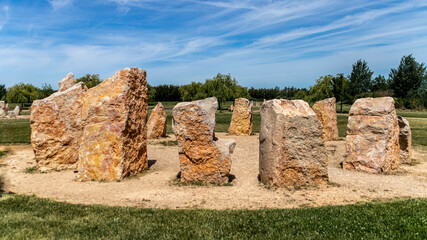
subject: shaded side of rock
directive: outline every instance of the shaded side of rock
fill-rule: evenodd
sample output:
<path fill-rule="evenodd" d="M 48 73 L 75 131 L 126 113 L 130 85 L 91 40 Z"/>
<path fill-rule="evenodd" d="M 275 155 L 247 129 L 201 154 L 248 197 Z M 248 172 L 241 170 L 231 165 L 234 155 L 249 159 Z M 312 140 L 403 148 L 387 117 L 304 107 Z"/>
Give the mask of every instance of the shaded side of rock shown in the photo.
<path fill-rule="evenodd" d="M 410 126 L 408 120 L 400 116 L 397 116 L 398 120 L 399 130 L 399 144 L 400 148 L 399 155 L 399 159 L 400 163 L 406 164 L 410 164 L 411 163 L 412 155 L 412 136 Z"/>
<path fill-rule="evenodd" d="M 365 98 L 356 100 L 350 110 L 347 129 L 346 146 L 346 157 L 343 163 L 343 169 L 354 169 L 374 173 L 390 171 L 398 168 L 399 162 L 399 127 L 394 104 L 393 98 L 389 97 L 384 97 L 380 98 Z"/>
<path fill-rule="evenodd" d="M 224 140 L 216 139 L 214 135 L 215 125 L 215 115 L 218 103 L 215 97 L 197 101 L 180 103 L 175 106 L 173 110 L 173 130 L 178 142 L 179 155 L 181 174 L 181 182 L 199 182 L 220 184 L 224 184 L 228 182 L 231 165 L 231 155 L 236 144 L 235 140 Z"/>
<path fill-rule="evenodd" d="M 136 174 L 148 168 L 147 151 L 147 125 L 146 127 L 148 113 L 147 92 L 146 72 L 138 68 L 127 68 L 116 72 L 112 77 L 107 79 L 99 85 L 88 90 L 85 99 L 85 103 L 82 108 L 82 116 L 83 134 L 81 139 L 82 143 L 79 149 L 78 174 L 77 180 L 81 181 L 94 180 L 104 180 L 109 181 L 122 179 L 127 176 Z"/>
<path fill-rule="evenodd" d="M 248 136 L 252 134 L 253 122 L 252 124 L 253 118 L 253 106 L 251 102 L 247 99 L 243 98 L 239 98 L 235 100 L 235 104 L 230 125 L 229 129 L 228 130 L 228 134 L 233 135 L 246 135 Z"/>
<path fill-rule="evenodd" d="M 275 99 L 264 102 L 260 110 L 261 118 L 261 124 L 259 140 L 260 142 L 260 159 L 259 165 L 261 182 L 268 185 L 281 187 L 288 186 L 292 187 L 299 186 L 324 184 L 328 182 L 327 157 L 326 149 L 322 137 L 322 129 L 321 124 L 316 115 L 306 102 L 299 100 L 293 100 Z"/>
<path fill-rule="evenodd" d="M 154 109 L 153 109 L 148 121 L 147 126 L 147 130 L 149 140 L 150 139 L 164 137 L 166 136 L 167 126 L 167 115 L 162 103 L 159 102 Z"/>

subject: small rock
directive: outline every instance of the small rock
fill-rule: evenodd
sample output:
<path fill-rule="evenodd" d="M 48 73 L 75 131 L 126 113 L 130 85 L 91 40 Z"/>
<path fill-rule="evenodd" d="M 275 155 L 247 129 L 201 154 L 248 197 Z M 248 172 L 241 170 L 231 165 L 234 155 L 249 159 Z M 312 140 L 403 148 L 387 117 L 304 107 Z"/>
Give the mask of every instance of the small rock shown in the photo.
<path fill-rule="evenodd" d="M 400 145 L 399 157 L 400 163 L 406 164 L 410 164 L 412 160 L 412 136 L 410 127 L 409 123 L 406 119 L 401 116 L 397 116 L 398 120 L 399 128 L 399 147 Z"/>
<path fill-rule="evenodd" d="M 162 103 L 159 102 L 154 109 L 153 109 L 148 121 L 147 126 L 147 134 L 149 139 L 164 137 L 166 136 L 167 126 L 167 115 Z"/>

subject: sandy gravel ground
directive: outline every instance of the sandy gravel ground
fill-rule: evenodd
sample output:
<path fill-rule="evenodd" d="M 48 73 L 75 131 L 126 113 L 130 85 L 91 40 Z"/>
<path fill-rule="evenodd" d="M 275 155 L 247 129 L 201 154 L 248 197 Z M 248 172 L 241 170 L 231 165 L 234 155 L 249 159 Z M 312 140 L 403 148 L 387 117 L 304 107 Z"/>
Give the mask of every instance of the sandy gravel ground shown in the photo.
<path fill-rule="evenodd" d="M 337 205 L 368 201 L 385 200 L 396 198 L 427 197 L 427 152 L 420 147 L 414 149 L 413 157 L 418 163 L 413 166 L 403 165 L 397 172 L 377 175 L 341 169 L 339 164 L 342 160 L 344 155 L 345 141 L 339 141 L 328 142 L 327 147 L 329 155 L 329 168 L 330 184 L 323 186 L 306 188 L 294 190 L 286 189 L 267 189 L 258 182 L 258 135 L 247 137 L 228 136 L 223 133 L 218 133 L 218 138 L 233 138 L 237 140 L 237 145 L 232 158 L 232 173 L 235 177 L 231 186 L 184 186 L 176 183 L 176 177 L 179 171 L 178 155 L 176 146 L 162 146 L 158 141 L 174 140 L 173 136 L 163 139 L 149 142 L 148 153 L 151 166 L 150 170 L 135 177 L 118 182 L 75 182 L 76 174 L 72 171 L 55 172 L 43 174 L 37 173 L 25 173 L 27 169 L 35 166 L 34 155 L 30 145 L 10 146 L 0 146 L 11 149 L 12 153 L 0 159 L 0 173 L 6 180 L 5 190 L 20 194 L 34 195 L 41 197 L 74 203 L 148 207 L 153 208 L 194 208 L 227 209 L 290 208 L 308 206 Z"/>

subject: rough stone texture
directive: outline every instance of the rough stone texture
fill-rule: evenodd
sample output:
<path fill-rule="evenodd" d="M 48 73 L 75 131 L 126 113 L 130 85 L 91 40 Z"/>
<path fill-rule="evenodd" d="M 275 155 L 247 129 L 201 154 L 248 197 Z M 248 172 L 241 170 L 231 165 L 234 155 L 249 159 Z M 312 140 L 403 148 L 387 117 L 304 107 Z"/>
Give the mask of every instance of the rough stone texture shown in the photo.
<path fill-rule="evenodd" d="M 118 180 L 130 175 L 136 174 L 148 168 L 147 151 L 147 119 L 148 113 L 146 71 L 138 68 L 127 68 L 117 72 L 112 76 L 97 86 L 92 88 L 87 91 L 84 104 L 82 108 L 82 116 L 83 134 L 81 139 L 82 143 L 79 149 L 78 173 L 77 180 L 81 181 L 94 180 Z"/>
<path fill-rule="evenodd" d="M 0 109 L 6 110 L 5 109 L 5 102 L 4 101 L 0 101 Z"/>
<path fill-rule="evenodd" d="M 17 105 L 13 111 L 9 111 L 8 114 L 8 118 L 16 118 L 19 114 L 20 116 L 20 107 L 18 106 Z"/>
<path fill-rule="evenodd" d="M 412 155 L 412 136 L 410 126 L 408 121 L 404 118 L 400 116 L 397 116 L 398 120 L 399 130 L 399 144 L 400 148 L 399 155 L 399 162 L 405 164 L 409 164 L 411 163 Z"/>
<path fill-rule="evenodd" d="M 157 138 L 164 137 L 166 136 L 167 124 L 167 115 L 163 106 L 162 103 L 158 102 L 158 103 L 154 109 L 153 109 L 148 121 L 147 126 L 147 134 L 149 139 L 152 138 Z"/>
<path fill-rule="evenodd" d="M 252 121 L 253 117 L 253 109 L 252 111 L 253 106 L 251 102 L 247 99 L 245 98 L 239 98 L 235 100 L 235 104 L 229 129 L 228 130 L 228 134 L 233 135 L 251 135 L 252 133 L 252 129 L 253 125 Z"/>
<path fill-rule="evenodd" d="M 343 163 L 343 169 L 354 169 L 374 173 L 389 171 L 397 168 L 399 164 L 399 127 L 394 104 L 393 98 L 389 97 L 384 97 L 380 98 L 365 98 L 356 100 L 350 110 L 347 129 L 346 146 L 346 157 Z"/>
<path fill-rule="evenodd" d="M 5 108 L 6 114 L 9 110 L 9 104 L 7 102 Z"/>
<path fill-rule="evenodd" d="M 82 126 L 80 112 L 83 105 L 83 98 L 87 90 L 86 86 L 82 83 L 78 83 L 65 91 L 55 93 L 44 99 L 34 101 L 31 107 L 30 123 L 31 125 L 31 141 L 39 171 L 46 172 L 53 170 L 75 169 L 78 158 L 78 151 L 80 144 L 80 140 L 82 132 Z"/>
<path fill-rule="evenodd" d="M 5 118 L 6 116 L 6 111 L 1 108 L 0 109 L 0 118 Z"/>
<path fill-rule="evenodd" d="M 181 182 L 199 182 L 221 184 L 228 183 L 231 164 L 230 154 L 233 153 L 236 142 L 235 140 L 222 140 L 216 139 L 214 135 L 215 123 L 215 115 L 218 104 L 217 99 L 215 97 L 202 100 L 190 102 L 185 102 L 177 104 L 173 109 L 173 131 L 177 139 L 178 144 L 181 174 Z"/>
<path fill-rule="evenodd" d="M 323 127 L 323 130 L 322 139 L 329 141 L 330 140 L 334 140 L 338 139 L 337 117 L 336 108 L 336 99 L 334 98 L 329 98 L 321 101 L 317 101 L 313 106 L 312 108 L 316 114 Z"/>
<path fill-rule="evenodd" d="M 73 74 L 74 73 L 68 73 L 59 83 L 59 90 L 57 91 L 61 92 L 66 90 L 70 88 L 76 84 L 77 83 Z"/>
<path fill-rule="evenodd" d="M 261 182 L 268 185 L 281 187 L 286 186 L 293 187 L 307 185 L 315 185 L 327 183 L 328 179 L 328 173 L 327 164 L 328 160 L 325 145 L 321 138 L 322 136 L 321 124 L 314 112 L 306 102 L 302 100 L 295 100 L 274 99 L 265 102 L 262 106 L 260 111 L 261 117 L 261 124 L 259 140 L 260 142 L 260 156 L 259 160 L 260 178 Z"/>

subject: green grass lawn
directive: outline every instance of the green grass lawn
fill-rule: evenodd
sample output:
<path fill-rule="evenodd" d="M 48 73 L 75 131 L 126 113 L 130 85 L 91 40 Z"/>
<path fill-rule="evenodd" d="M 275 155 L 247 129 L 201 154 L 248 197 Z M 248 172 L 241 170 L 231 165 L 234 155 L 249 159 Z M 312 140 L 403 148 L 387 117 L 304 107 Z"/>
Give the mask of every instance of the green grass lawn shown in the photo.
<path fill-rule="evenodd" d="M 28 196 L 6 194 L 0 200 L 0 237 L 8 239 L 24 239 L 57 238 L 78 239 L 82 238 L 121 239 L 326 239 L 425 239 L 427 235 L 427 199 L 416 199 L 387 202 L 313 208 L 254 210 L 174 210 L 146 209 L 127 207 L 111 207 L 95 205 L 89 206 L 64 203 Z"/>
<path fill-rule="evenodd" d="M 0 119 L 0 144 L 10 144 L 27 143 L 31 143 L 30 136 L 31 132 L 30 127 L 30 120 L 28 119 Z"/>

